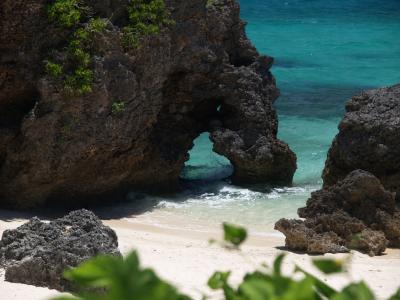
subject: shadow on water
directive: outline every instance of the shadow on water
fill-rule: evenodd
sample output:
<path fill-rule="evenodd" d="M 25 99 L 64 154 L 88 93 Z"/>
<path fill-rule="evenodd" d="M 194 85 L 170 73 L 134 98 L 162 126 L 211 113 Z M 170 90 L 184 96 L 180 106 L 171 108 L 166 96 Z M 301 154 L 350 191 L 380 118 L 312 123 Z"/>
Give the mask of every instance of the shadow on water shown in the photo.
<path fill-rule="evenodd" d="M 126 217 L 135 217 L 135 216 L 150 212 L 165 205 L 171 204 L 175 205 L 182 204 L 194 199 L 201 199 L 203 195 L 216 194 L 223 194 L 222 189 L 230 184 L 229 179 L 213 180 L 215 179 L 181 179 L 181 191 L 171 194 L 163 194 L 151 195 L 146 193 L 136 192 L 130 192 L 127 196 L 126 200 L 116 204 L 92 207 L 91 209 L 102 219 L 118 219 Z"/>
<path fill-rule="evenodd" d="M 101 220 L 108 220 L 126 218 L 133 218 L 139 215 L 150 212 L 165 205 L 177 205 L 192 201 L 201 201 L 211 195 L 221 197 L 226 197 L 239 198 L 243 195 L 236 191 L 239 187 L 231 184 L 230 179 L 220 179 L 209 178 L 205 179 L 181 179 L 181 191 L 171 194 L 160 194 L 154 195 L 138 191 L 130 192 L 123 198 L 119 197 L 115 198 L 111 197 L 98 203 L 67 205 L 48 205 L 44 207 L 26 210 L 22 210 L 0 209 L 0 220 L 7 222 L 29 219 L 33 217 L 37 217 L 44 220 L 50 220 L 61 217 L 74 210 L 84 208 L 93 211 Z M 262 193 L 271 193 L 272 187 L 265 185 L 250 185 L 245 188 Z"/>
<path fill-rule="evenodd" d="M 298 117 L 327 119 L 334 117 L 339 117 L 343 115 L 345 110 L 345 104 L 351 97 L 359 94 L 363 91 L 372 89 L 377 87 L 370 86 L 334 85 L 320 85 L 304 82 L 303 84 L 299 82 L 295 84 L 282 82 L 279 86 L 281 90 L 281 95 L 277 101 L 276 106 L 279 114 L 283 113 L 286 115 Z"/>
<path fill-rule="evenodd" d="M 152 211 L 163 203 L 174 203 L 176 204 L 183 203 L 189 199 L 199 199 L 203 195 L 207 193 L 213 193 L 218 194 L 230 182 L 223 180 L 216 181 L 214 180 L 201 179 L 199 180 L 181 180 L 182 191 L 171 194 L 160 194 L 154 195 L 138 191 L 130 192 L 124 197 L 110 197 L 106 199 L 102 199 L 101 202 L 95 203 L 60 205 L 49 205 L 42 207 L 26 210 L 0 209 L 0 221 L 10 222 L 17 220 L 25 220 L 33 217 L 37 217 L 44 220 L 50 220 L 61 217 L 74 210 L 83 208 L 93 211 L 99 218 L 104 220 L 119 219 L 127 217 L 134 217 Z"/>

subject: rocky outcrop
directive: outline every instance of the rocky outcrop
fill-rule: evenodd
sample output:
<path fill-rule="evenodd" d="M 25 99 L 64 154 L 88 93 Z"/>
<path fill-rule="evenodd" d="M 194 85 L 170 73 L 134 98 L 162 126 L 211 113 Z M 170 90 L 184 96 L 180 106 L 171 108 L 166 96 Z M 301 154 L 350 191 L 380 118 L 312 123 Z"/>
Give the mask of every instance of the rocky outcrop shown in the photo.
<path fill-rule="evenodd" d="M 292 250 L 298 250 L 310 253 L 329 253 L 346 252 L 353 248 L 373 256 L 383 253 L 387 246 L 400 248 L 400 210 L 396 207 L 395 194 L 386 190 L 377 178 L 369 172 L 356 170 L 331 187 L 326 187 L 312 194 L 305 207 L 298 210 L 299 216 L 306 220 L 293 220 L 281 219 L 276 223 L 275 228 L 285 234 L 287 247 Z"/>
<path fill-rule="evenodd" d="M 270 57 L 260 56 L 245 36 L 244 22 L 240 21 L 238 4 L 232 0 L 217 0 L 207 5 L 205 0 L 166 0 L 167 5 L 175 24 L 163 29 L 159 35 L 144 38 L 137 50 L 125 51 L 121 42 L 121 28 L 126 22 L 126 0 L 87 1 L 93 9 L 92 14 L 109 19 L 106 30 L 95 37 L 93 66 L 94 74 L 93 92 L 84 96 L 67 96 L 57 82 L 43 74 L 42 62 L 53 48 L 62 47 L 68 33 L 49 23 L 43 10 L 46 0 L 6 0 L 0 2 L 0 54 L 0 113 L 2 121 L 0 125 L 0 204 L 20 207 L 30 207 L 48 202 L 59 203 L 76 199 L 99 199 L 98 195 L 105 195 L 118 192 L 124 193 L 128 188 L 174 189 L 178 186 L 179 176 L 194 140 L 201 132 L 210 131 L 215 151 L 226 156 L 235 167 L 233 178 L 236 182 L 291 182 L 296 166 L 296 157 L 287 145 L 277 139 L 277 116 L 272 104 L 278 96 L 274 78 L 269 71 L 273 61 Z M 115 103 L 124 103 L 118 112 L 112 111 Z"/>
<path fill-rule="evenodd" d="M 64 270 L 78 265 L 84 261 L 96 255 L 105 254 L 120 256 L 116 234 L 111 228 L 104 226 L 101 222 L 92 212 L 85 210 L 77 210 L 62 218 L 47 223 L 35 218 L 14 230 L 6 230 L 3 234 L 0 244 L 0 265 L 5 268 L 5 279 L 10 282 L 21 283 L 52 288 L 64 291 L 73 288 L 70 282 L 63 278 Z"/>
<path fill-rule="evenodd" d="M 339 132 L 334 140 L 330 149 L 323 174 L 324 186 L 330 186 L 342 179 L 351 171 L 357 169 L 362 169 L 370 172 L 380 179 L 386 189 L 397 193 L 397 198 L 400 197 L 400 91 L 400 85 L 395 85 L 390 87 L 367 91 L 358 96 L 353 97 L 346 105 L 346 113 L 339 126 Z"/>

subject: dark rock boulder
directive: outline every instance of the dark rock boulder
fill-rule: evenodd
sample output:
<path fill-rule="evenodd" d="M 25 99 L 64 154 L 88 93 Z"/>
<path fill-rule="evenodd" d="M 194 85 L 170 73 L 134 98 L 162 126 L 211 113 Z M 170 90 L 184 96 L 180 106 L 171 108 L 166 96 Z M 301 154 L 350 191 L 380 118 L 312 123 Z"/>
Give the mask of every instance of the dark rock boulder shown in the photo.
<path fill-rule="evenodd" d="M 339 132 L 334 140 L 330 149 L 323 174 L 324 186 L 330 186 L 342 179 L 350 172 L 356 169 L 362 169 L 370 172 L 376 176 L 387 189 L 397 193 L 398 198 L 400 194 L 400 89 L 400 85 L 396 85 L 390 87 L 367 91 L 358 96 L 353 97 L 346 105 L 346 113 L 339 126 Z"/>
<path fill-rule="evenodd" d="M 359 170 L 355 170 L 344 179 L 332 186 L 313 192 L 305 207 L 298 210 L 299 216 L 306 220 L 292 220 L 280 219 L 274 227 L 286 235 L 286 245 L 289 249 L 305 251 L 310 253 L 343 252 L 353 249 L 373 255 L 383 254 L 387 246 L 400 248 L 400 210 L 396 207 L 395 194 L 386 190 L 377 178 L 369 172 Z"/>
<path fill-rule="evenodd" d="M 75 267 L 86 260 L 96 255 L 105 254 L 120 256 L 116 234 L 112 229 L 104 225 L 92 212 L 85 210 L 77 210 L 61 218 L 50 222 L 42 222 L 37 218 L 33 218 L 28 222 L 14 230 L 6 230 L 3 234 L 0 244 L 0 265 L 5 268 L 5 280 L 12 282 L 52 288 L 63 291 L 72 289 L 71 284 L 63 278 L 63 271 L 68 268 Z"/>
<path fill-rule="evenodd" d="M 105 32 L 96 35 L 93 45 L 93 67 L 94 75 L 93 92 L 83 96 L 67 96 L 58 82 L 44 75 L 42 63 L 53 49 L 62 48 L 69 33 L 58 29 L 48 21 L 44 11 L 45 0 L 5 0 L 0 2 L 1 39 L 0 44 L 0 115 L 9 116 L 0 123 L 0 204 L 18 207 L 30 207 L 48 202 L 59 203 L 65 201 L 98 199 L 102 196 L 118 193 L 124 194 L 130 188 L 158 190 L 176 189 L 179 184 L 179 176 L 195 139 L 201 132 L 210 131 L 215 151 L 226 156 L 235 167 L 234 179 L 238 182 L 279 182 L 290 183 L 296 167 L 296 157 L 286 144 L 277 139 L 277 118 L 273 103 L 279 94 L 274 78 L 269 70 L 274 59 L 260 55 L 245 36 L 244 25 L 239 16 L 239 6 L 234 0 L 217 0 L 208 6 L 206 0 L 166 0 L 167 5 L 175 24 L 161 30 L 161 34 L 143 38 L 139 48 L 127 51 L 121 43 L 122 27 L 126 22 L 126 0 L 84 2 L 92 8 L 91 14 L 109 19 Z M 124 103 L 120 112 L 113 112 L 114 103 Z"/>
<path fill-rule="evenodd" d="M 296 169 L 296 155 L 289 149 L 288 145 L 281 141 L 263 136 L 259 136 L 246 142 L 246 133 L 241 135 L 242 129 L 237 132 L 224 128 L 218 128 L 212 131 L 211 138 L 214 144 L 213 150 L 222 155 L 228 157 L 234 168 L 233 179 L 233 183 L 249 183 L 266 182 L 267 177 L 269 183 L 286 184 L 290 181 L 287 179 L 292 177 Z"/>
<path fill-rule="evenodd" d="M 335 232 L 318 233 L 311 228 L 308 227 L 304 221 L 292 219 L 293 220 L 281 219 L 275 224 L 275 229 L 286 235 L 286 247 L 291 250 L 298 251 L 305 251 L 312 254 L 337 253 L 348 252 L 348 248 L 344 246 L 344 241 Z"/>

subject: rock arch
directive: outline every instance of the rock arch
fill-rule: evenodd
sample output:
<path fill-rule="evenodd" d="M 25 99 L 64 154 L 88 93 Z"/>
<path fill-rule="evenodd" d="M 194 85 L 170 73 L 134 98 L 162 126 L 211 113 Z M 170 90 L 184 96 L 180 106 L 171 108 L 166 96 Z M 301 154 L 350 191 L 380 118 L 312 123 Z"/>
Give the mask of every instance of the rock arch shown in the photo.
<path fill-rule="evenodd" d="M 240 20 L 238 4 L 232 0 L 217 1 L 215 5 L 207 6 L 205 0 L 166 0 L 176 24 L 170 28 L 166 28 L 157 36 L 145 38 L 138 49 L 126 52 L 121 43 L 121 29 L 110 21 L 105 32 L 94 39 L 94 74 L 93 93 L 72 97 L 64 94 L 58 82 L 43 75 L 39 67 L 45 55 L 44 50 L 61 41 L 47 38 L 39 39 L 27 39 L 14 40 L 14 36 L 20 37 L 53 36 L 54 29 L 43 13 L 44 0 L 5 0 L 0 5 L 23 4 L 29 14 L 4 15 L 2 38 L 13 40 L 9 49 L 7 43 L 1 43 L 1 51 L 10 54 L 9 61 L 21 62 L 20 53 L 24 53 L 24 61 L 30 61 L 31 69 L 24 63 L 21 69 L 38 92 L 37 104 L 25 117 L 11 139 L 5 139 L 0 129 L 1 150 L 0 175 L 0 204 L 18 207 L 30 207 L 50 202 L 63 204 L 78 200 L 96 200 L 118 193 L 123 194 L 130 189 L 146 189 L 152 191 L 177 189 L 179 176 L 194 139 L 200 132 L 210 131 L 215 151 L 229 158 L 235 169 L 233 178 L 237 182 L 275 182 L 290 183 L 296 168 L 296 157 L 285 143 L 277 139 L 277 118 L 273 104 L 279 93 L 270 70 L 273 61 L 271 57 L 260 56 L 244 34 L 244 23 Z M 17 22 L 19 17 L 23 21 L 17 31 L 7 31 L 8 23 Z M 123 103 L 123 110 L 115 113 L 112 108 L 116 102 Z M 0 79 L 6 71 L 5 63 L 0 61 Z M 7 89 L 19 89 L 11 84 L 20 80 L 16 74 Z M 97 1 L 101 8 L 111 4 L 107 1 Z M 15 96 L 7 101 L 22 100 Z M 102 15 L 113 10 L 102 9 Z"/>

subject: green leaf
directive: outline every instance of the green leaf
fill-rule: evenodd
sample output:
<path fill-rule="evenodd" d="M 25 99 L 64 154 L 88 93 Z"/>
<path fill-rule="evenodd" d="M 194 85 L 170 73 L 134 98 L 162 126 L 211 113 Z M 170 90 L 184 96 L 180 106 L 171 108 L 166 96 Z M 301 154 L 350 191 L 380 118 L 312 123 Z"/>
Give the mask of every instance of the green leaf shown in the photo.
<path fill-rule="evenodd" d="M 121 259 L 117 257 L 109 256 L 98 256 L 82 264 L 76 268 L 65 271 L 64 276 L 67 279 L 81 285 L 95 287 L 102 287 L 111 285 L 110 275 L 117 266 Z"/>
<path fill-rule="evenodd" d="M 290 284 L 287 289 L 286 289 L 282 298 L 282 299 L 289 300 L 294 300 L 292 299 L 301 300 L 315 300 L 320 299 L 320 298 L 314 287 L 314 281 L 311 277 L 307 277 L 302 280 L 298 282 L 292 280 Z"/>
<path fill-rule="evenodd" d="M 316 259 L 312 261 L 314 265 L 315 266 L 321 271 L 326 274 L 331 274 L 335 273 L 344 272 L 345 270 L 345 263 L 343 260 L 323 259 Z"/>
<path fill-rule="evenodd" d="M 387 300 L 400 300 L 400 288 L 399 288 L 394 295 L 393 295 Z"/>
<path fill-rule="evenodd" d="M 245 299 L 258 300 L 260 300 L 271 299 L 274 294 L 274 288 L 271 284 L 271 283 L 266 281 L 259 278 L 253 278 L 250 278 L 241 284 L 239 288 L 240 294 L 242 294 L 243 295 Z"/>
<path fill-rule="evenodd" d="M 358 283 L 353 283 L 344 288 L 340 293 L 338 293 L 331 298 L 331 300 L 375 300 L 375 296 L 372 292 L 364 282 L 360 282 Z"/>
<path fill-rule="evenodd" d="M 259 271 L 255 271 L 257 272 L 250 273 L 245 276 L 243 283 L 254 280 L 258 281 L 257 280 L 265 282 L 271 287 L 274 295 L 283 295 L 294 281 L 290 278 L 282 276 L 276 276 L 274 275 L 272 276 Z M 240 285 L 238 290 L 241 290 L 242 285 Z"/>
<path fill-rule="evenodd" d="M 224 236 L 224 240 L 229 243 L 230 243 L 235 246 L 238 246 L 244 242 L 247 237 L 247 232 L 245 228 L 231 224 L 225 223 L 223 223 Z"/>
<path fill-rule="evenodd" d="M 317 278 L 311 274 L 304 270 L 298 266 L 295 267 L 295 272 L 300 272 L 304 274 L 305 276 L 314 280 L 314 284 L 317 290 L 324 296 L 328 298 L 330 298 L 339 292 L 336 290 Z"/>
<path fill-rule="evenodd" d="M 146 300 L 150 299 L 155 300 L 190 300 L 190 298 L 179 293 L 173 286 L 159 278 L 153 270 L 149 269 L 141 269 L 138 256 L 136 252 L 132 252 L 123 260 L 122 258 L 113 256 L 101 256 L 93 258 L 74 269 L 69 270 L 65 272 L 66 278 L 78 284 L 81 288 L 77 294 L 78 298 L 61 298 L 57 300 Z"/>
<path fill-rule="evenodd" d="M 209 278 L 208 282 L 208 286 L 212 289 L 220 289 L 224 287 L 227 283 L 229 277 L 231 273 L 232 272 L 216 272 Z"/>
<path fill-rule="evenodd" d="M 281 276 L 281 268 L 284 257 L 285 259 L 285 255 L 286 254 L 282 253 L 278 255 L 274 261 L 273 266 L 273 272 L 275 276 Z"/>

